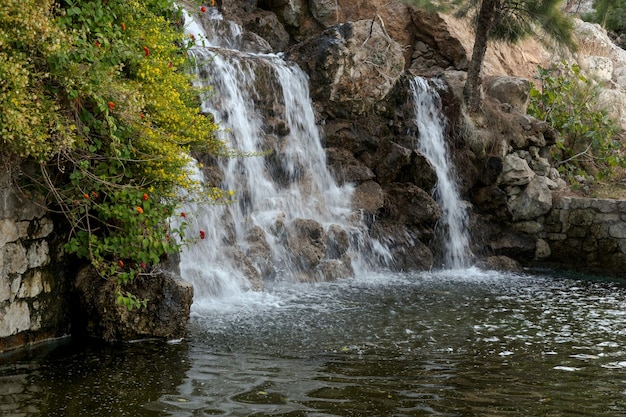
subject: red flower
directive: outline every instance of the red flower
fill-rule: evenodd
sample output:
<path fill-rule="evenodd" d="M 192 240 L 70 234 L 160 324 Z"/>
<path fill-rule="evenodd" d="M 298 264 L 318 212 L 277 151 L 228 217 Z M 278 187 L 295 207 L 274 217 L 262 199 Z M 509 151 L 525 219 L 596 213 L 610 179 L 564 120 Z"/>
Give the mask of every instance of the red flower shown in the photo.
<path fill-rule="evenodd" d="M 97 40 L 96 39 L 95 44 L 99 49 L 101 46 L 101 45 L 99 41 Z"/>
<path fill-rule="evenodd" d="M 114 109 L 115 105 L 115 103 L 111 101 L 109 101 L 108 104 L 109 109 L 112 110 Z"/>
<path fill-rule="evenodd" d="M 118 264 L 120 267 L 124 267 L 124 263 L 121 259 L 120 261 L 119 259 Z"/>
<path fill-rule="evenodd" d="M 168 68 L 171 68 L 173 64 L 171 61 L 169 61 L 168 66 Z"/>
<path fill-rule="evenodd" d="M 195 41 L 195 35 L 194 34 L 190 34 L 191 39 Z"/>
<path fill-rule="evenodd" d="M 144 212 L 142 207 L 138 206 L 137 205 L 136 210 L 139 214 L 143 214 L 143 212 Z"/>
<path fill-rule="evenodd" d="M 145 56 L 149 56 L 150 52 L 148 47 L 147 46 L 143 46 L 143 49 L 145 53 Z"/>
<path fill-rule="evenodd" d="M 205 237 L 205 232 L 204 230 L 200 230 L 199 232 L 201 240 L 202 239 L 206 238 Z"/>
<path fill-rule="evenodd" d="M 142 198 L 143 198 L 144 201 L 146 201 L 150 198 L 149 197 L 146 193 L 144 193 Z"/>
<path fill-rule="evenodd" d="M 140 266 L 142 269 L 146 269 L 147 266 L 145 262 L 142 262 L 141 261 Z"/>
<path fill-rule="evenodd" d="M 144 119 L 145 117 L 145 116 L 142 112 L 140 115 L 141 119 Z"/>
<path fill-rule="evenodd" d="M 94 190 L 93 192 L 92 190 L 91 195 L 93 198 L 98 198 L 98 192 L 97 194 Z"/>
<path fill-rule="evenodd" d="M 184 218 L 188 217 L 187 216 L 185 212 L 181 212 L 181 216 Z"/>
<path fill-rule="evenodd" d="M 89 199 L 90 198 L 88 194 L 84 193 L 86 194 L 83 194 L 83 196 L 85 199 Z"/>
<path fill-rule="evenodd" d="M 122 30 L 126 31 L 124 30 L 126 30 L 126 26 L 125 23 L 122 22 L 121 25 Z"/>
<path fill-rule="evenodd" d="M 205 13 L 207 9 L 206 8 L 205 6 L 201 6 L 200 10 L 201 10 L 202 13 Z"/>

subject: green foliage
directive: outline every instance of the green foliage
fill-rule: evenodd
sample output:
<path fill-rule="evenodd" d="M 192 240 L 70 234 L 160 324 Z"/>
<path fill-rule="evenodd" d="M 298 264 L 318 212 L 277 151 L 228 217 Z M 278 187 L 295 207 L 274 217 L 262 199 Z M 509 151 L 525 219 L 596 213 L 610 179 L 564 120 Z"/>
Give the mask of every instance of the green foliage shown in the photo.
<path fill-rule="evenodd" d="M 618 32 L 626 31 L 626 0 L 595 0 L 593 4 L 595 11 L 589 15 L 585 17 L 586 19 L 603 25 L 606 29 Z"/>
<path fill-rule="evenodd" d="M 557 151 L 554 156 L 559 166 L 559 170 L 571 179 L 575 175 L 584 174 L 603 177 L 609 175 L 614 167 L 626 167 L 626 161 L 621 151 L 622 146 L 619 137 L 620 129 L 604 110 L 598 108 L 598 92 L 593 83 L 582 75 L 578 66 L 562 62 L 550 68 L 538 68 L 538 86 L 533 85 L 530 92 L 529 114 L 547 122 L 559 131 L 562 139 L 557 145 Z"/>
<path fill-rule="evenodd" d="M 225 146 L 213 136 L 217 128 L 211 119 L 199 112 L 199 95 L 187 70 L 189 62 L 185 49 L 191 42 L 182 35 L 182 13 L 175 8 L 172 0 L 58 0 L 4 0 L 0 8 L 0 118 L 0 139 L 5 152 L 40 163 L 40 171 L 31 175 L 29 184 L 23 184 L 26 193 L 42 193 L 52 208 L 64 214 L 72 227 L 66 251 L 89 260 L 102 277 L 116 279 L 121 286 L 141 274 L 147 274 L 166 254 L 178 251 L 185 242 L 185 221 L 177 228 L 171 228 L 170 217 L 184 201 L 179 196 L 205 195 L 209 202 L 231 197 L 217 189 L 202 190 L 188 170 L 191 152 L 226 153 Z M 125 305 L 138 307 L 144 303 L 121 291 L 120 300 Z"/>

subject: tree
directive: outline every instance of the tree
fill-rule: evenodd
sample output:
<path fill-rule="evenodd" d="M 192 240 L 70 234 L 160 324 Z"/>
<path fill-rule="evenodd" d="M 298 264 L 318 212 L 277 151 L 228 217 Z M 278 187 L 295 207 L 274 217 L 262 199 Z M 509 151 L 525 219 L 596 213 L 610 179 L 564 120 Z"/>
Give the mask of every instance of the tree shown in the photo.
<path fill-rule="evenodd" d="M 475 21 L 475 37 L 472 55 L 468 70 L 467 80 L 463 91 L 465 103 L 470 112 L 479 112 L 481 105 L 481 99 L 482 69 L 489 39 L 497 39 L 510 42 L 514 42 L 532 34 L 539 34 L 541 39 L 553 39 L 570 47 L 575 48 L 572 36 L 572 24 L 570 20 L 559 8 L 560 0 L 476 0 L 466 9 L 460 12 L 466 13 L 472 8 L 478 8 Z"/>

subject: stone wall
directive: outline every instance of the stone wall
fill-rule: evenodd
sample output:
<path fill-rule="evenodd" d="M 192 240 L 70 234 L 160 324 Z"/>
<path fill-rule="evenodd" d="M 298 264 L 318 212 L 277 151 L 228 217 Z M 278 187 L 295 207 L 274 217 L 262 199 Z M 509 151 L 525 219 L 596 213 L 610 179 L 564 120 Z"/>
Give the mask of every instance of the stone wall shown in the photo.
<path fill-rule="evenodd" d="M 12 177 L 8 167 L 0 164 L 0 352 L 17 347 L 67 334 L 69 330 L 66 296 L 65 272 L 60 262 L 62 245 L 61 235 L 50 218 L 42 207 L 20 195 L 19 191 L 12 186 Z"/>
<path fill-rule="evenodd" d="M 577 197 L 556 197 L 553 202 L 553 208 L 545 220 L 544 230 L 538 234 L 538 243 L 551 250 L 545 261 L 566 265 L 570 267 L 580 267 L 618 275 L 626 274 L 626 201 L 622 200 L 597 199 Z"/>

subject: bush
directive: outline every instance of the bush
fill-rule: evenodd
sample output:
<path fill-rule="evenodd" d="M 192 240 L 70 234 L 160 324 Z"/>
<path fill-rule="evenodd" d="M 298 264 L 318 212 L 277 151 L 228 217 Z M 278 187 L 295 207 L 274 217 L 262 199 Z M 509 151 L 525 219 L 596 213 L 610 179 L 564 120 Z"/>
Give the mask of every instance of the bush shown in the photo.
<path fill-rule="evenodd" d="M 180 194 L 189 198 L 202 192 L 211 201 L 230 197 L 215 189 L 202 190 L 189 171 L 191 152 L 226 153 L 225 146 L 213 136 L 218 126 L 199 110 L 199 91 L 193 88 L 182 30 L 182 16 L 171 0 L 61 0 L 55 5 L 52 0 L 4 0 L 0 12 L 0 103 L 0 135 L 4 148 L 15 156 L 38 162 L 40 168 L 23 187 L 26 193 L 42 193 L 52 209 L 63 213 L 72 228 L 66 250 L 90 261 L 103 277 L 117 280 L 122 285 L 140 274 L 147 274 L 167 253 L 176 252 L 187 240 L 184 233 L 185 222 L 177 229 L 170 227 L 170 219 L 183 202 Z M 129 295 L 121 298 L 126 305 L 138 306 L 146 303 Z"/>
<path fill-rule="evenodd" d="M 598 91 L 589 80 L 581 74 L 579 66 L 562 62 L 549 68 L 539 68 L 537 77 L 538 85 L 533 84 L 530 93 L 529 114 L 541 120 L 545 120 L 560 132 L 561 138 L 554 153 L 560 171 L 572 179 L 574 175 L 584 174 L 602 178 L 610 175 L 613 168 L 626 166 L 626 160 L 621 152 L 620 129 L 604 110 L 598 108 Z"/>

